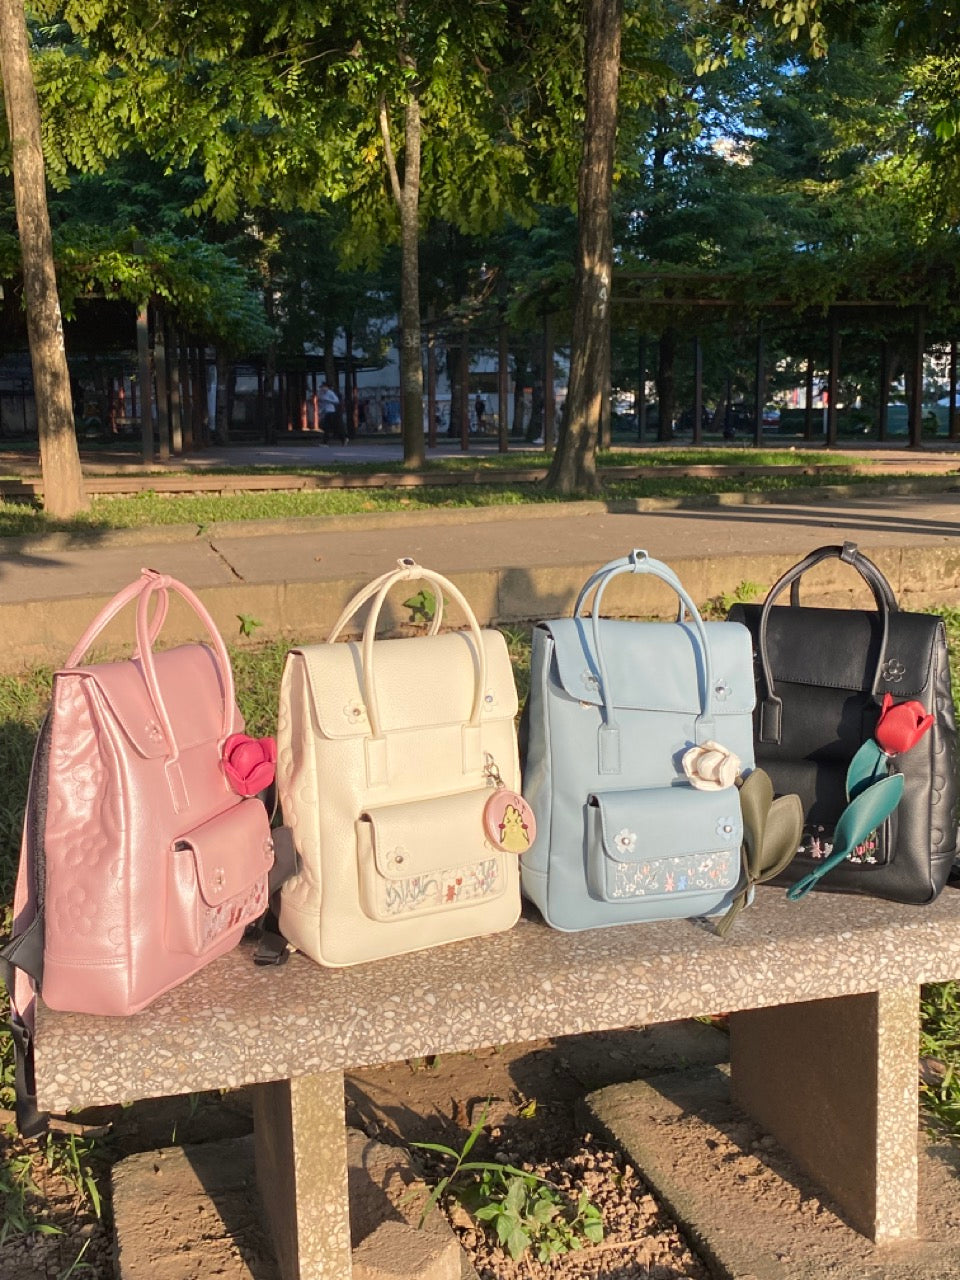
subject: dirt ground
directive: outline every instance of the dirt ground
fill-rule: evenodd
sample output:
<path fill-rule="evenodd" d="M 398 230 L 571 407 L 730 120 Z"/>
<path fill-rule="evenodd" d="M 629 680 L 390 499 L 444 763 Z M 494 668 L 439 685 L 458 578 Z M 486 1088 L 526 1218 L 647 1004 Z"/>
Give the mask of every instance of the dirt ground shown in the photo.
<path fill-rule="evenodd" d="M 454 1227 L 483 1280 L 539 1280 L 545 1276 L 575 1280 L 704 1280 L 708 1273 L 625 1160 L 584 1134 L 578 1104 L 587 1092 L 650 1072 L 723 1059 L 726 1039 L 718 1030 L 698 1024 L 678 1024 L 495 1048 L 351 1073 L 346 1082 L 347 1122 L 384 1143 L 439 1142 L 459 1150 L 477 1119 L 486 1112 L 484 1132 L 473 1155 L 528 1166 L 575 1191 L 582 1186 L 603 1211 L 606 1232 L 603 1244 L 542 1266 L 534 1261 L 513 1262 L 503 1250 L 489 1246 L 470 1219 L 454 1212 Z M 99 1220 L 68 1178 L 34 1160 L 38 1191 L 26 1200 L 46 1230 L 22 1235 L 11 1222 L 9 1188 L 36 1147 L 8 1135 L 0 1139 L 0 1178 L 7 1193 L 6 1229 L 0 1244 L 0 1280 L 113 1280 L 115 1273 L 107 1171 L 111 1163 L 133 1152 L 240 1136 L 251 1129 L 250 1100 L 243 1092 L 164 1100 L 84 1113 L 83 1123 L 110 1128 L 95 1144 L 93 1160 L 105 1203 Z M 227 1275 L 249 1276 L 243 1250 L 224 1240 L 222 1244 L 236 1262 Z M 181 1280 L 205 1273 L 197 1256 L 184 1256 Z M 69 1155 L 69 1135 L 50 1139 Z"/>

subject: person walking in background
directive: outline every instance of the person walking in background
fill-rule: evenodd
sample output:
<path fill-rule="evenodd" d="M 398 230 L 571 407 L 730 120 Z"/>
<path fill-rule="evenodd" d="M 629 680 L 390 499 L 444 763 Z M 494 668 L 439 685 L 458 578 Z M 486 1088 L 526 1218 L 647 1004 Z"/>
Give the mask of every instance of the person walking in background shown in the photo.
<path fill-rule="evenodd" d="M 346 429 L 342 426 L 339 410 L 341 399 L 325 379 L 321 384 L 318 393 L 318 401 L 321 414 L 323 431 L 322 442 L 326 444 L 331 444 L 334 436 L 338 435 L 342 443 L 347 444 Z"/>
<path fill-rule="evenodd" d="M 482 433 L 486 408 L 485 400 L 482 393 L 478 392 L 476 398 L 474 407 L 476 419 L 476 429 L 477 433 Z"/>

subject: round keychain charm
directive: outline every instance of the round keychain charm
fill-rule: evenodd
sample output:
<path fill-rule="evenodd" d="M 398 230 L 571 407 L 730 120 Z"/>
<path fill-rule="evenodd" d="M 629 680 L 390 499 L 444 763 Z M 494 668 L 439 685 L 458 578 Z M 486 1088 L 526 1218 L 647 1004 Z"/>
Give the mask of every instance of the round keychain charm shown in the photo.
<path fill-rule="evenodd" d="M 527 802 L 519 794 L 501 786 L 487 800 L 483 813 L 484 828 L 488 839 L 495 847 L 518 854 L 523 854 L 532 844 L 536 831 L 536 824 L 533 812 Z"/>
<path fill-rule="evenodd" d="M 491 760 L 487 763 L 486 772 L 495 789 L 484 806 L 483 815 L 484 830 L 487 838 L 494 847 L 522 855 L 532 844 L 536 834 L 536 822 L 532 809 L 520 794 L 507 788 L 503 782 L 496 764 Z"/>

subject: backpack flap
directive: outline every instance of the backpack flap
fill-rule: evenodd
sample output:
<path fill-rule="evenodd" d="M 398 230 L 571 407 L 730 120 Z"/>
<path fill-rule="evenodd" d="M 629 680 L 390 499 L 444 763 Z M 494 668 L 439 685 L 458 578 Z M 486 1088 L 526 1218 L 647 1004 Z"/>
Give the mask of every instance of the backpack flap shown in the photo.
<path fill-rule="evenodd" d="M 695 632 L 689 624 L 612 619 L 600 619 L 599 628 L 610 685 L 610 699 L 617 708 L 669 712 L 698 716 L 704 676 Z M 714 676 L 710 702 L 712 716 L 751 714 L 755 700 L 750 634 L 745 627 L 721 623 L 705 623 L 713 658 Z M 541 624 L 553 637 L 555 649 L 554 678 L 569 698 L 599 706 L 603 703 L 589 619 L 569 618 Z"/>

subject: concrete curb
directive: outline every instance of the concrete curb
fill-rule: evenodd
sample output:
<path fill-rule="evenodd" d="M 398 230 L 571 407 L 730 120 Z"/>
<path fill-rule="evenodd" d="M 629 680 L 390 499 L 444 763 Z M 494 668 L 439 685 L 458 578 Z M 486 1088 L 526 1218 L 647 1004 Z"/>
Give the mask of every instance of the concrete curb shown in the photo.
<path fill-rule="evenodd" d="M 308 643 L 323 640 L 349 598 L 365 582 L 343 575 L 320 580 L 259 583 L 238 582 L 205 588 L 198 592 L 224 636 L 238 646 L 255 648 L 266 642 Z M 449 574 L 470 602 L 482 626 L 509 625 L 568 615 L 582 584 L 597 564 L 587 560 L 566 565 L 488 569 Z M 74 644 L 80 630 L 111 597 L 80 592 L 77 596 L 0 605 L 0 672 L 17 672 L 32 666 L 61 663 Z M 930 546 L 872 547 L 867 543 L 861 547 L 887 577 L 905 609 L 941 600 L 946 592 L 960 590 L 960 552 L 950 547 Z M 795 553 L 755 553 L 671 558 L 671 564 L 698 606 L 718 597 L 734 596 L 744 583 L 758 584 L 763 591 L 797 560 Z M 656 581 L 617 578 L 604 597 L 604 612 L 612 615 L 673 617 L 677 608 L 673 596 Z M 849 602 L 852 585 L 847 568 L 838 561 L 826 563 L 818 574 L 817 590 L 809 592 L 809 600 Z M 166 644 L 183 643 L 197 638 L 196 618 L 180 607 L 171 610 L 163 631 Z M 122 616 L 103 632 L 98 656 L 126 656 L 130 651 L 129 624 Z M 382 629 L 396 628 L 408 620 L 403 608 L 388 600 L 384 610 Z M 261 623 L 251 638 L 237 638 L 239 615 L 254 616 Z"/>

